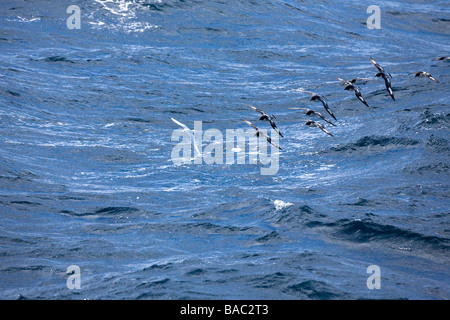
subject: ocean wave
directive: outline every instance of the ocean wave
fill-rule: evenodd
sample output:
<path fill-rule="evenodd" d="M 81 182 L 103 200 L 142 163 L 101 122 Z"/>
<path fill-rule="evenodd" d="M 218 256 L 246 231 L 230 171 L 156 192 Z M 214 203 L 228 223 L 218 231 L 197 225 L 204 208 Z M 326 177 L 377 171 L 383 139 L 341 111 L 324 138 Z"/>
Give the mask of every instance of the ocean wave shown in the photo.
<path fill-rule="evenodd" d="M 323 152 L 328 152 L 351 153 L 355 152 L 368 151 L 373 152 L 379 150 L 391 149 L 393 148 L 414 146 L 420 144 L 420 141 L 414 139 L 408 138 L 399 137 L 379 136 L 366 136 L 359 139 L 355 142 L 331 148 Z"/>
<path fill-rule="evenodd" d="M 288 286 L 285 292 L 292 294 L 299 297 L 301 299 L 328 300 L 349 298 L 348 294 L 343 293 L 337 288 L 333 286 L 322 281 L 314 280 L 306 280 L 299 283 Z"/>

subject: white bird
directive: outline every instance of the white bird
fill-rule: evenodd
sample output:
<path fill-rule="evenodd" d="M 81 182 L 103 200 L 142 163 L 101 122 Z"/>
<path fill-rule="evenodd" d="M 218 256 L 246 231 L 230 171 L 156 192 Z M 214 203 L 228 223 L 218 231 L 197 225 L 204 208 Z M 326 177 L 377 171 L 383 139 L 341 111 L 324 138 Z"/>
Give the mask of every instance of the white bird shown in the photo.
<path fill-rule="evenodd" d="M 201 156 L 202 154 L 199 149 L 196 143 L 195 142 L 194 134 L 194 130 L 189 129 L 187 126 L 178 121 L 173 118 L 171 118 L 171 120 L 183 128 L 183 131 L 187 131 L 189 133 L 191 140 L 191 144 L 195 145 L 194 146 L 194 148 L 198 154 L 199 155 Z"/>

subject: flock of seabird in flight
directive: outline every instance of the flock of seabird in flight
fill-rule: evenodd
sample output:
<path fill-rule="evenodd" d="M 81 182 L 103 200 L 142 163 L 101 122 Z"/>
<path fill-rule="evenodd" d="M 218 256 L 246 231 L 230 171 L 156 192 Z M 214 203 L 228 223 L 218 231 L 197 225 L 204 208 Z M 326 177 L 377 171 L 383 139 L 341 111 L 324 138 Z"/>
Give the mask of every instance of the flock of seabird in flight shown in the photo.
<path fill-rule="evenodd" d="M 353 91 L 357 99 L 369 108 L 369 105 L 362 95 L 361 88 L 355 84 L 359 81 L 368 81 L 374 79 L 366 78 L 356 78 L 349 80 L 345 80 L 339 77 L 337 79 L 345 86 L 344 90 L 349 91 Z M 395 102 L 395 99 L 391 83 L 392 75 L 384 70 L 385 69 L 371 57 L 370 58 L 371 63 L 377 68 L 378 72 L 374 77 L 383 78 L 387 92 Z M 337 121 L 336 117 L 333 113 L 324 97 L 311 91 L 307 91 L 302 88 L 293 90 L 300 92 L 311 94 L 311 101 L 317 101 L 321 102 L 324 108 L 333 119 Z M 275 130 L 277 132 L 283 137 L 273 120 L 277 118 L 273 115 L 270 116 L 263 111 L 251 105 L 250 106 L 253 110 L 258 111 L 262 115 L 259 120 L 267 120 Z M 335 126 L 335 124 L 329 120 L 328 120 L 320 113 L 314 110 L 307 108 L 291 108 L 289 109 L 301 110 L 305 110 L 305 115 L 309 116 L 313 115 L 317 116 L 330 125 Z M 305 125 L 311 127 L 317 127 L 329 136 L 334 136 L 327 130 L 326 130 L 324 125 L 314 120 L 305 120 Z M 439 84 L 439 81 L 433 77 L 430 73 L 423 71 L 409 73 L 411 74 L 415 74 L 416 77 L 425 77 Z M 258 136 L 264 133 L 260 131 L 261 130 L 246 119 L 244 119 L 245 122 L 256 130 L 256 135 Z M 268 136 L 264 134 L 268 142 L 275 146 L 281 150 L 279 146 L 275 145 L 272 140 Z M 439 57 L 432 60 L 448 60 L 450 57 Z"/>
<path fill-rule="evenodd" d="M 348 81 L 338 77 L 337 79 L 345 86 L 344 90 L 349 91 L 353 90 L 356 97 L 359 100 L 369 108 L 367 101 L 362 96 L 361 88 L 355 84 L 359 81 L 363 81 L 374 80 L 369 78 L 355 78 Z M 386 89 L 391 98 L 395 101 L 394 93 L 393 92 L 391 82 L 392 77 L 390 73 L 386 72 L 384 68 L 371 57 L 369 58 L 371 63 L 377 68 L 378 72 L 374 77 L 383 78 Z M 311 91 L 307 91 L 302 88 L 293 90 L 304 93 L 307 93 L 311 95 L 310 101 L 320 101 L 327 112 L 336 122 L 338 120 L 329 107 L 327 102 L 324 97 Z M 276 125 L 275 122 L 276 116 L 268 114 L 262 110 L 257 108 L 252 105 L 249 105 L 253 110 L 261 114 L 259 120 L 264 121 L 268 121 L 272 128 L 282 137 L 284 137 Z M 283 150 L 279 146 L 275 144 L 269 136 L 252 123 L 246 119 L 243 119 L 247 124 L 256 130 L 255 134 L 257 137 L 261 136 L 265 137 L 267 141 L 278 149 Z M 291 108 L 289 109 L 301 110 L 305 110 L 305 115 L 309 116 L 314 115 L 331 125 L 335 127 L 335 124 L 329 120 L 328 120 L 320 113 L 314 110 L 307 108 Z M 172 118 L 171 118 L 174 122 L 182 127 L 184 132 L 185 131 L 189 132 L 194 148 L 199 155 L 202 155 L 195 142 L 193 130 L 190 130 L 187 126 Z M 328 135 L 333 137 L 333 134 L 326 130 L 324 125 L 314 120 L 304 120 L 306 126 L 318 128 Z M 424 71 L 410 72 L 409 74 L 415 74 L 416 77 L 425 77 L 437 83 L 440 82 L 429 73 Z M 435 60 L 449 60 L 450 57 L 445 56 L 432 59 Z"/>

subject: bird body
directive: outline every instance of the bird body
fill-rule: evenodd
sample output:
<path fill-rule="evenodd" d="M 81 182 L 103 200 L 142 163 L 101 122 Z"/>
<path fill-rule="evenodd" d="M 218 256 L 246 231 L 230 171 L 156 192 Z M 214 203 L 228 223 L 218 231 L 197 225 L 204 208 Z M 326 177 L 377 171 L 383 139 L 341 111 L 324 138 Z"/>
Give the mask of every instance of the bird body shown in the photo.
<path fill-rule="evenodd" d="M 299 110 L 305 110 L 305 115 L 309 115 L 308 116 L 312 115 L 316 115 L 322 119 L 323 120 L 334 126 L 335 126 L 335 124 L 326 119 L 322 114 L 311 109 L 307 108 L 292 108 L 290 109 Z"/>
<path fill-rule="evenodd" d="M 329 132 L 327 131 L 323 125 L 315 121 L 311 120 L 306 120 L 305 125 L 311 127 L 316 127 L 323 131 L 325 133 L 331 136 L 334 136 Z"/>
<path fill-rule="evenodd" d="M 262 135 L 264 137 L 265 137 L 268 142 L 277 148 L 281 150 L 282 150 L 281 147 L 280 147 L 273 142 L 272 139 L 263 132 L 256 126 L 254 125 L 249 121 L 247 119 L 243 119 L 249 126 L 253 127 L 256 131 L 256 136 L 258 137 Z"/>
<path fill-rule="evenodd" d="M 303 92 L 311 94 L 311 101 L 320 101 L 323 105 L 326 111 L 336 120 L 337 120 L 335 116 L 330 109 L 327 102 L 324 97 L 317 94 L 313 92 L 304 90 L 302 89 L 298 89 L 295 91 Z"/>
<path fill-rule="evenodd" d="M 419 71 L 417 72 L 413 72 L 409 74 L 415 74 L 416 77 L 426 77 L 431 80 L 437 83 L 439 83 L 439 81 L 433 77 L 430 73 L 423 71 Z"/>
<path fill-rule="evenodd" d="M 351 85 L 347 85 L 344 90 L 353 90 L 355 94 L 355 95 L 358 99 L 359 100 L 368 107 L 370 106 L 368 104 L 362 96 L 361 89 L 358 87 L 352 84 Z"/>
<path fill-rule="evenodd" d="M 282 137 L 284 137 L 279 130 L 276 125 L 274 121 L 276 118 L 274 115 L 269 115 L 263 111 L 257 108 L 252 105 L 250 105 L 251 108 L 261 114 L 261 117 L 258 119 L 264 121 L 268 121 L 274 130 Z"/>

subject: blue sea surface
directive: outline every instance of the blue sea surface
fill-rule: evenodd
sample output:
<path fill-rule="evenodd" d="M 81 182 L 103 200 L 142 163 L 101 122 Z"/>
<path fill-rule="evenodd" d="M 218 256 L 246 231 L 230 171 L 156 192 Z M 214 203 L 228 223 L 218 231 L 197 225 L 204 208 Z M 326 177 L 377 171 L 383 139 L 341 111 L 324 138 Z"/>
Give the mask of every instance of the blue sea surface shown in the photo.
<path fill-rule="evenodd" d="M 450 54 L 450 3 L 446 1 L 376 1 L 381 10 L 381 29 L 369 29 L 367 8 L 374 3 L 365 1 L 264 0 L 260 1 L 180 0 L 84 0 L 76 1 L 2 0 L 0 4 L 0 299 L 436 299 L 450 299 L 450 194 L 449 189 L 450 147 L 449 124 L 450 60 L 433 60 Z M 274 175 L 261 175 L 263 164 L 239 163 L 173 163 L 172 151 L 180 141 L 172 141 L 173 132 L 180 128 L 171 117 L 193 129 L 196 121 L 202 122 L 202 130 L 215 129 L 219 131 L 252 129 L 243 121 L 244 117 L 263 130 L 271 128 L 249 104 L 276 116 L 275 122 L 285 138 L 279 137 L 279 167 Z M 340 77 L 346 80 L 358 77 L 371 79 L 358 85 L 370 107 L 364 105 L 336 79 Z M 372 57 L 391 74 L 395 101 L 390 96 L 368 57 Z M 308 93 L 298 92 L 298 87 L 324 96 L 337 120 L 332 119 L 319 102 L 311 101 Z M 80 7 L 81 29 L 68 29 L 69 5 Z M 80 289 L 69 289 L 67 269 L 73 265 L 80 267 Z M 293 108 L 313 108 L 337 125 L 330 125 Z M 316 128 L 305 127 L 305 118 L 320 121 L 333 137 Z M 429 71 L 440 83 L 409 73 Z M 367 269 L 375 264 L 379 269 L 378 279 Z M 367 286 L 370 281 L 378 281 L 379 288 Z M 211 144 L 203 140 L 203 151 Z"/>

